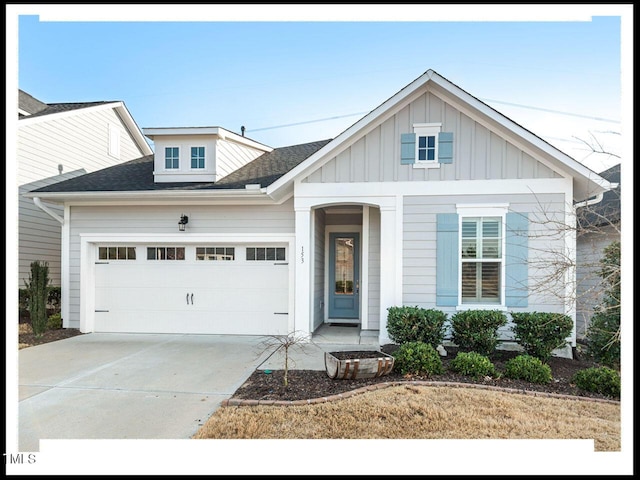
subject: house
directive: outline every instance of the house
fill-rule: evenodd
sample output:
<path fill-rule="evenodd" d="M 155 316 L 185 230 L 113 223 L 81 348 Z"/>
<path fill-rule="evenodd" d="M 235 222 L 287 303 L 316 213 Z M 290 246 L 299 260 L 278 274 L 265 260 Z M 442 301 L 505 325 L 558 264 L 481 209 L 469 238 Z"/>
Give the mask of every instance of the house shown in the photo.
<path fill-rule="evenodd" d="M 587 201 L 578 206 L 577 211 L 576 297 L 577 307 L 576 327 L 578 339 L 584 339 L 589 325 L 589 321 L 594 312 L 594 308 L 601 302 L 603 293 L 601 276 L 599 274 L 601 268 L 600 261 L 602 257 L 604 248 L 613 242 L 621 240 L 621 178 L 620 169 L 621 165 L 617 164 L 600 173 L 601 177 L 617 186 L 613 189 L 606 192 L 592 204 Z"/>
<path fill-rule="evenodd" d="M 609 182 L 430 69 L 333 139 L 274 149 L 220 127 L 143 129 L 154 142 L 155 154 L 35 190 L 26 196 L 65 205 L 63 292 L 63 325 L 87 332 L 153 332 L 267 335 L 314 331 L 325 322 L 356 323 L 364 334 L 377 336 L 381 344 L 390 342 L 386 328 L 387 308 L 404 304 L 441 309 L 450 315 L 471 308 L 568 313 L 575 320 L 575 303 L 570 303 L 566 275 L 557 280 L 558 297 L 536 288 L 543 282 L 549 287 L 544 269 L 537 268 L 550 247 L 575 256 L 575 236 L 549 236 L 541 213 L 570 221 L 576 203 L 612 188 Z"/>
<path fill-rule="evenodd" d="M 48 262 L 52 287 L 61 285 L 61 251 L 64 209 L 63 205 L 35 204 L 33 200 L 22 196 L 26 192 L 153 153 L 144 136 L 132 118 L 123 102 L 45 103 L 19 89 L 18 96 L 17 162 L 18 198 L 18 285 L 22 288 L 30 273 L 30 264 L 36 260 Z"/>

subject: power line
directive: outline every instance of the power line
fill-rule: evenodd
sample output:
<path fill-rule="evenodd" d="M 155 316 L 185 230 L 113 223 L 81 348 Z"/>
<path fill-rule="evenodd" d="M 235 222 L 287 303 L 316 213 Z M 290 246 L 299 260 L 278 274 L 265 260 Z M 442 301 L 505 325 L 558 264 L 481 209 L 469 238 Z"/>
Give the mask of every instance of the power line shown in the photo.
<path fill-rule="evenodd" d="M 328 117 L 320 119 L 299 122 L 268 127 L 264 127 L 255 129 L 249 129 L 245 131 L 250 132 L 262 131 L 272 129 L 288 127 L 300 125 L 320 122 L 337 119 L 344 118 L 357 115 L 363 115 L 370 112 L 366 111 L 364 112 L 359 112 L 337 116 Z"/>
<path fill-rule="evenodd" d="M 620 123 L 620 121 L 598 117 L 584 115 L 544 108 L 525 105 L 508 102 L 501 101 L 489 99 L 482 99 L 483 102 L 490 102 L 507 105 L 523 108 L 535 110 L 564 115 L 601 121 L 613 123 Z"/>

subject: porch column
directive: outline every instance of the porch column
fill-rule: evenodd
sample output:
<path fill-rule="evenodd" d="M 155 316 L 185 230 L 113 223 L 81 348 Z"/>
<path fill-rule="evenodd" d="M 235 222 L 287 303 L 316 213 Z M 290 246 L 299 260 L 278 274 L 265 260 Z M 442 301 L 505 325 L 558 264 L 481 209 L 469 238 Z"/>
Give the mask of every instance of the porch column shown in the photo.
<path fill-rule="evenodd" d="M 295 206 L 295 233 L 296 237 L 295 246 L 295 252 L 291 252 L 290 261 L 295 262 L 295 286 L 294 330 L 301 334 L 310 334 L 312 317 L 311 310 L 310 293 L 311 251 L 310 247 L 311 243 L 311 209 L 307 206 Z"/>
<path fill-rule="evenodd" d="M 391 343 L 387 330 L 387 316 L 389 307 L 402 305 L 402 254 L 402 235 L 401 214 L 398 210 L 398 199 L 395 205 L 380 205 L 380 212 L 381 216 L 380 223 L 380 249 L 381 253 L 380 264 L 380 318 L 379 341 L 380 345 Z"/>

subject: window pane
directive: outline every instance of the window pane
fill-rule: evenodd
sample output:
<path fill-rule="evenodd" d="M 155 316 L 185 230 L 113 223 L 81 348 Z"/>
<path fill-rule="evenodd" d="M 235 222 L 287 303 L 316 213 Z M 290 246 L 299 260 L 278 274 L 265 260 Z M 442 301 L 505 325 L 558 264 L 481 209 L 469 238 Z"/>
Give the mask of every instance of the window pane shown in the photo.
<path fill-rule="evenodd" d="M 426 160 L 426 151 L 424 150 L 419 150 L 418 153 L 418 160 Z"/>
<path fill-rule="evenodd" d="M 266 249 L 266 260 L 271 261 L 275 261 L 276 257 L 275 250 L 275 248 L 270 247 Z"/>
<path fill-rule="evenodd" d="M 427 144 L 427 138 L 423 136 L 420 136 L 419 139 L 419 148 L 423 149 L 426 148 Z"/>
<path fill-rule="evenodd" d="M 490 220 L 484 219 L 483 222 L 482 229 L 483 233 L 483 237 L 500 237 L 500 220 Z"/>
<path fill-rule="evenodd" d="M 427 160 L 431 160 L 430 161 L 435 159 L 435 151 L 430 149 L 427 152 Z"/>
<path fill-rule="evenodd" d="M 335 266 L 335 289 L 334 293 L 340 295 L 353 294 L 354 266 L 354 242 L 353 238 L 343 238 L 339 237 L 335 239 Z"/>
<path fill-rule="evenodd" d="M 435 148 L 435 136 L 428 136 L 427 139 L 427 144 L 428 148 Z"/>
<path fill-rule="evenodd" d="M 176 259 L 179 260 L 184 260 L 185 258 L 185 248 L 183 247 L 179 247 L 175 249 L 176 251 Z"/>
<path fill-rule="evenodd" d="M 155 260 L 156 258 L 156 251 L 155 247 L 148 247 L 147 250 L 147 260 Z"/>
<path fill-rule="evenodd" d="M 256 254 L 256 259 L 260 261 L 265 260 L 266 254 L 266 249 L 262 247 L 263 248 L 257 248 Z"/>
<path fill-rule="evenodd" d="M 478 263 L 464 262 L 462 265 L 462 303 L 469 303 L 477 301 L 477 269 Z"/>
<path fill-rule="evenodd" d="M 111 259 L 117 259 L 117 248 L 115 247 L 109 247 L 108 250 L 108 258 Z"/>
<path fill-rule="evenodd" d="M 226 249 L 227 260 L 234 260 L 235 258 L 235 249 L 232 247 Z"/>
<path fill-rule="evenodd" d="M 482 258 L 501 258 L 500 239 L 484 238 L 482 246 Z"/>
<path fill-rule="evenodd" d="M 99 247 L 98 251 L 98 255 L 100 260 L 106 260 L 107 258 L 107 248 L 105 247 Z"/>
<path fill-rule="evenodd" d="M 500 276 L 500 263 L 496 262 L 489 263 L 482 263 L 482 283 L 481 300 L 485 302 L 499 302 L 499 298 L 500 284 L 499 280 Z"/>
<path fill-rule="evenodd" d="M 196 260 L 204 260 L 205 258 L 205 248 L 203 247 L 196 247 Z"/>
<path fill-rule="evenodd" d="M 246 260 L 250 260 L 252 261 L 256 259 L 256 249 L 254 248 L 246 248 Z"/>
<path fill-rule="evenodd" d="M 285 248 L 277 248 L 276 253 L 276 260 L 280 261 L 284 261 L 286 259 L 285 256 Z"/>
<path fill-rule="evenodd" d="M 127 250 L 127 258 L 130 260 L 135 260 L 136 258 L 136 248 L 134 247 L 128 247 Z"/>
<path fill-rule="evenodd" d="M 175 260 L 175 248 L 167 248 L 167 260 Z"/>

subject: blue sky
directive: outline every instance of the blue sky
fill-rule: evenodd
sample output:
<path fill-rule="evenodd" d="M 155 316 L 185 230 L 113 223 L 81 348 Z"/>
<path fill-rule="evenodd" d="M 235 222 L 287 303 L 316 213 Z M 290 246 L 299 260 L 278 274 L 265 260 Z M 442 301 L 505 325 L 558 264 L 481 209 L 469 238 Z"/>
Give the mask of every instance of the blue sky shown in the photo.
<path fill-rule="evenodd" d="M 375 21 L 357 21 L 363 12 L 326 6 L 319 12 L 301 9 L 300 17 L 277 7 L 268 12 L 273 21 L 150 21 L 148 8 L 126 8 L 112 5 L 89 8 L 85 13 L 45 7 L 24 9 L 17 15 L 18 57 L 18 87 L 47 103 L 122 99 L 141 128 L 168 126 L 220 126 L 239 133 L 243 124 L 249 137 L 274 147 L 332 138 L 430 68 L 598 172 L 620 161 L 613 156 L 592 154 L 583 142 L 594 135 L 606 150 L 621 156 L 621 8 L 556 8 L 546 4 L 540 21 L 509 21 L 485 5 L 479 21 L 456 21 L 456 10 L 438 10 L 432 17 L 429 5 L 417 6 L 400 21 L 378 21 L 390 17 L 391 7 L 381 10 Z M 158 18 L 225 19 L 214 6 L 190 8 L 153 10 Z M 540 7 L 535 10 L 516 9 L 505 18 L 534 19 L 540 16 Z M 335 14 L 341 21 L 311 21 Z M 127 21 L 99 21 L 116 15 Z M 424 21 L 437 16 L 448 21 Z"/>
<path fill-rule="evenodd" d="M 140 127 L 220 126 L 238 132 L 243 124 L 249 137 L 275 147 L 334 137 L 430 68 L 597 172 L 621 161 L 616 157 L 592 154 L 579 139 L 589 141 L 593 134 L 606 151 L 632 158 L 632 5 L 530 6 L 457 5 L 281 6 L 164 5 L 124 6 L 108 5 L 75 6 L 47 5 L 7 5 L 7 123 L 16 123 L 17 87 L 48 103 L 111 100 L 123 100 Z M 176 442 L 136 445 L 51 442 L 47 451 L 68 461 L 59 467 L 63 473 L 73 470 L 74 462 L 99 465 L 104 473 L 143 471 L 147 458 L 162 459 L 153 472 L 208 473 L 238 473 L 237 443 L 218 443 L 213 457 L 209 445 Z M 498 458 L 493 443 L 429 443 L 430 455 L 443 459 L 444 473 L 502 473 L 516 472 L 524 457 L 540 447 L 546 462 L 531 464 L 529 473 L 554 473 L 557 463 L 571 461 L 574 473 L 614 473 L 603 455 L 587 455 L 582 445 L 543 446 L 536 442 L 522 449 L 522 443 L 500 443 Z M 419 465 L 425 444 L 399 446 L 397 441 L 374 448 L 360 444 L 349 446 L 367 458 L 362 466 L 322 460 L 313 473 L 430 473 Z M 328 458 L 305 441 L 284 446 L 267 440 L 258 447 L 244 444 L 253 459 L 243 465 L 249 473 L 300 473 L 310 455 Z M 447 456 L 463 448 L 469 462 L 455 463 Z M 57 465 L 43 453 L 41 463 L 55 474 Z M 376 448 L 397 456 L 374 462 Z M 631 182 L 632 162 L 625 163 L 623 175 Z M 8 162 L 8 192 L 15 187 Z M 11 124 L 7 152 L 11 156 Z"/>

